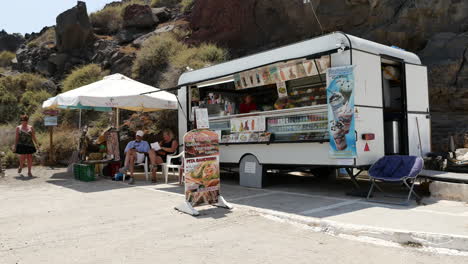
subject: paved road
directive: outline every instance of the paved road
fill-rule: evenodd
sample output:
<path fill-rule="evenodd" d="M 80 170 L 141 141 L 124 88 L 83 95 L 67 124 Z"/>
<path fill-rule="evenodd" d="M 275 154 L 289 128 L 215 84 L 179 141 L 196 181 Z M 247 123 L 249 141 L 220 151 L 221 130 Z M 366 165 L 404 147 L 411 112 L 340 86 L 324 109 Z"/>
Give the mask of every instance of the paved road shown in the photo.
<path fill-rule="evenodd" d="M 0 180 L 0 263 L 155 263 L 341 263 L 467 263 L 468 257 L 444 255 L 407 248 L 384 247 L 331 236 L 296 225 L 266 218 L 254 210 L 241 207 L 230 211 L 222 209 L 206 207 L 201 216 L 196 218 L 176 212 L 173 208 L 182 198 L 171 193 L 171 188 L 166 188 L 167 192 L 152 191 L 147 187 L 132 187 L 108 181 L 86 183 L 74 181 L 61 169 L 55 170 L 39 169 L 34 173 L 41 177 L 30 179 L 18 176 L 10 169 L 6 178 Z"/>

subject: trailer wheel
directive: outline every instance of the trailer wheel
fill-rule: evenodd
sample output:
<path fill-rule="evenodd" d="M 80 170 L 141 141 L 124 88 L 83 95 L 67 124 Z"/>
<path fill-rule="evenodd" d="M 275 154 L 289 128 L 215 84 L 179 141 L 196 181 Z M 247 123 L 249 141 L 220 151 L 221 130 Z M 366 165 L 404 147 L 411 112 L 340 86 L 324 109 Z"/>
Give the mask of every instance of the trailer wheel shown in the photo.
<path fill-rule="evenodd" d="M 253 154 L 248 154 L 244 156 L 240 160 L 239 167 L 240 185 L 242 186 L 254 188 L 262 188 L 264 185 L 265 181 L 264 181 L 266 173 L 265 172 L 265 167 L 261 164 L 260 164 L 258 160 Z"/>

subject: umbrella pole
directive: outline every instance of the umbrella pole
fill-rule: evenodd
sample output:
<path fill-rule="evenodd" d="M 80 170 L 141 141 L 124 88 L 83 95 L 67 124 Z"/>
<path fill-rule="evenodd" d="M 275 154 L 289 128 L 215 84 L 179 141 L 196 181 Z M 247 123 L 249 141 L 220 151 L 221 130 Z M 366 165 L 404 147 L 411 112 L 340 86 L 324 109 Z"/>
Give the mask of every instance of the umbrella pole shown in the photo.
<path fill-rule="evenodd" d="M 119 108 L 116 108 L 116 115 L 115 122 L 115 126 L 118 130 L 119 126 L 119 121 L 120 123 L 119 117 L 120 113 Z"/>
<path fill-rule="evenodd" d="M 81 130 L 81 125 L 82 121 L 81 123 L 82 119 L 82 109 L 79 109 L 79 130 Z"/>

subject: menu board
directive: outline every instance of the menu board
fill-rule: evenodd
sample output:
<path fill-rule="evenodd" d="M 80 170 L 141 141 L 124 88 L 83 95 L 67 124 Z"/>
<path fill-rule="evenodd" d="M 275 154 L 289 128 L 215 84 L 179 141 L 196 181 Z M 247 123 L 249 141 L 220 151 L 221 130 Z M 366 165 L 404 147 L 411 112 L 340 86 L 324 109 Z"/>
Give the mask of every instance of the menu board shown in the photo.
<path fill-rule="evenodd" d="M 197 108 L 195 109 L 196 125 L 197 129 L 209 128 L 209 124 L 208 111 L 206 108 Z"/>
<path fill-rule="evenodd" d="M 204 129 L 205 130 L 193 130 L 189 132 L 184 136 L 185 154 L 184 166 L 185 180 L 185 197 L 187 202 L 194 206 L 209 204 L 217 204 L 220 193 L 220 180 L 219 157 L 219 146 L 218 135 L 216 132 Z"/>
<path fill-rule="evenodd" d="M 256 69 L 234 74 L 234 80 L 236 90 L 244 89 L 283 82 L 287 81 L 325 73 L 330 66 L 330 56 L 322 56 L 321 58 L 308 60 L 304 59 L 292 60 L 287 62 L 274 64 Z"/>

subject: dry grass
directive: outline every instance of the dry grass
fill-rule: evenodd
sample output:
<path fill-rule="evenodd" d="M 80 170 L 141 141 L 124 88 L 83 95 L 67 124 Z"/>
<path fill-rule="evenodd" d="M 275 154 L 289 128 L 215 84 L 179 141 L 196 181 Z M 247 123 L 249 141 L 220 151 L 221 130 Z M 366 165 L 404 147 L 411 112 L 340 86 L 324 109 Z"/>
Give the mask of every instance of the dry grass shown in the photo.
<path fill-rule="evenodd" d="M 151 6 L 154 7 L 174 7 L 178 5 L 181 1 L 182 0 L 152 0 L 151 2 Z"/>
<path fill-rule="evenodd" d="M 109 6 L 99 11 L 90 14 L 90 20 L 93 26 L 100 28 L 105 29 L 106 33 L 111 34 L 115 33 L 122 28 L 123 22 L 123 13 L 126 7 L 133 4 L 148 5 L 150 4 L 149 0 L 133 0 L 111 6 Z"/>
<path fill-rule="evenodd" d="M 134 54 L 138 52 L 138 49 L 130 45 L 126 45 L 128 46 L 121 46 L 119 49 L 120 52 L 127 54 Z"/>
<path fill-rule="evenodd" d="M 55 46 L 56 42 L 56 35 L 55 28 L 48 28 L 43 34 L 29 42 L 27 44 L 28 47 L 35 47 L 44 46 L 51 47 Z"/>
<path fill-rule="evenodd" d="M 181 8 L 181 11 L 184 13 L 188 13 L 193 7 L 195 1 L 193 0 L 182 0 L 180 4 Z"/>
<path fill-rule="evenodd" d="M 73 151 L 77 150 L 79 142 L 79 131 L 64 127 L 57 127 L 54 131 L 53 137 L 55 157 L 56 161 L 61 160 L 67 160 L 72 156 Z M 39 145 L 39 152 L 50 152 L 49 132 L 43 132 L 36 135 Z"/>
<path fill-rule="evenodd" d="M 0 67 L 6 67 L 11 66 L 12 63 L 11 62 L 16 56 L 16 54 L 12 52 L 8 51 L 1 51 L 0 54 Z"/>

